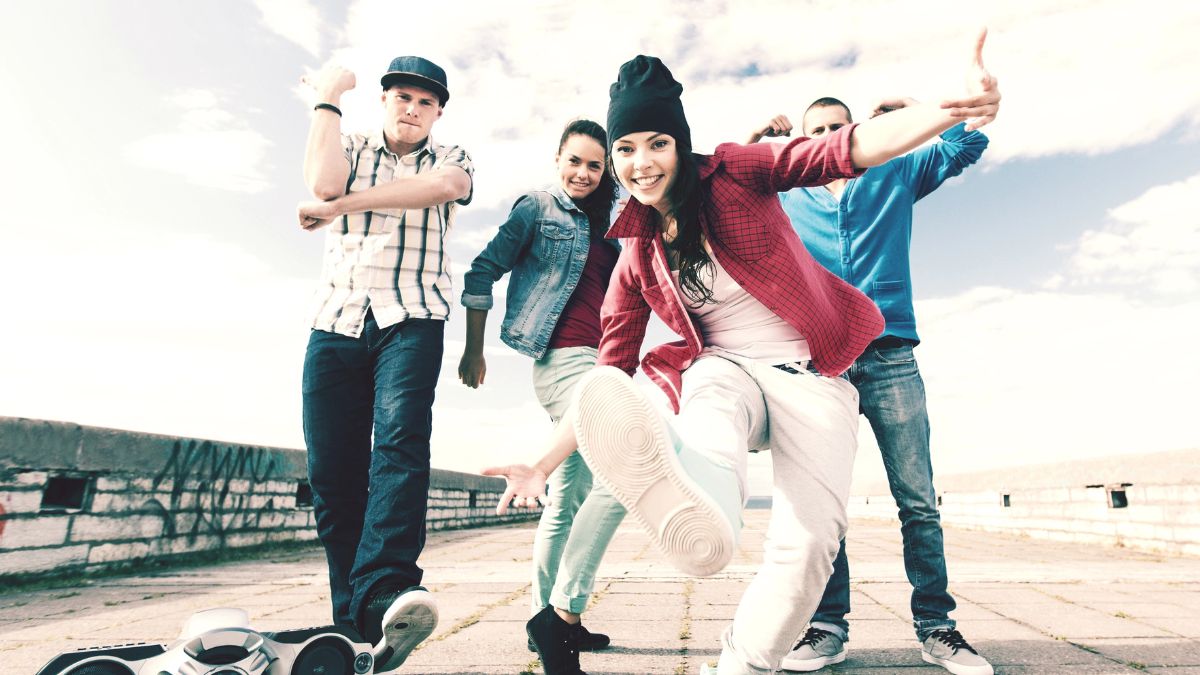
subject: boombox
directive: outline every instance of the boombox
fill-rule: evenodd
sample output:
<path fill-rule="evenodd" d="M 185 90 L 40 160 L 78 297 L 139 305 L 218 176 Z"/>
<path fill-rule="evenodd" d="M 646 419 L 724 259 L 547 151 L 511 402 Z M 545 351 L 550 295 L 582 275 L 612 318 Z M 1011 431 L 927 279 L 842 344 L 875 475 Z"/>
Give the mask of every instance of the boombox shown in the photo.
<path fill-rule="evenodd" d="M 362 675 L 372 672 L 374 664 L 371 646 L 350 626 L 330 626 L 263 634 L 251 629 L 247 613 L 241 609 L 221 608 L 198 612 L 190 617 L 178 639 L 168 647 L 146 643 L 91 648 L 60 654 L 38 671 L 37 675 Z"/>

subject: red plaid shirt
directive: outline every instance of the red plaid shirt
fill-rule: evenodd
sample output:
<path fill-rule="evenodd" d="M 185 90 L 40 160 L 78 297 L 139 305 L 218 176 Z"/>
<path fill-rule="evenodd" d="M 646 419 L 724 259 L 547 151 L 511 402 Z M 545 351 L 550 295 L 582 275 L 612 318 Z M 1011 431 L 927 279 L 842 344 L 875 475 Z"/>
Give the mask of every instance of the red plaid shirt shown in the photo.
<path fill-rule="evenodd" d="M 699 223 L 718 262 L 741 287 L 801 333 L 810 345 L 813 363 L 823 375 L 836 376 L 847 369 L 886 325 L 878 309 L 870 299 L 817 263 L 806 250 L 780 205 L 777 193 L 801 186 L 818 186 L 838 178 L 860 176 L 851 159 L 850 140 L 854 124 L 817 139 L 801 137 L 785 144 L 718 145 L 714 155 L 698 157 L 703 194 Z M 606 236 L 626 239 L 601 311 L 602 334 L 597 364 L 615 366 L 633 375 L 651 310 L 684 339 L 652 348 L 640 362 L 646 375 L 663 389 L 678 413 L 682 373 L 703 350 L 703 339 L 672 277 L 654 210 L 631 199 Z"/>

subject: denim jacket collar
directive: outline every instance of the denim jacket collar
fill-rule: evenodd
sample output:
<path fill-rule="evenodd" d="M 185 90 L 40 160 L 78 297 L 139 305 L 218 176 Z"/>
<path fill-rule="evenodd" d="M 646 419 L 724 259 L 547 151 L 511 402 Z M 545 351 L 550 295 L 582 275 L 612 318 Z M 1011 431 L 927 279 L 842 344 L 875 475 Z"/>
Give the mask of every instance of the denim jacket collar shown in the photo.
<path fill-rule="evenodd" d="M 582 210 L 577 206 L 573 200 L 565 191 L 560 184 L 554 184 L 545 190 L 553 196 L 564 210 L 582 213 Z"/>

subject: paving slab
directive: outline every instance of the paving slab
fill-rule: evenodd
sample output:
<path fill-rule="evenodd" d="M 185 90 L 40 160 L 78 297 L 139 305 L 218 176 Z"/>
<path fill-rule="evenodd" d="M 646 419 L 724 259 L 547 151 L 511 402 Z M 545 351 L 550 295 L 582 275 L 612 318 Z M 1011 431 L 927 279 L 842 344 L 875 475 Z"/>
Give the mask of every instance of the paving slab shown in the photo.
<path fill-rule="evenodd" d="M 1109 547 L 1063 543 L 948 528 L 945 535 L 952 593 L 960 606 L 953 615 L 966 637 L 1005 674 L 1088 674 L 1148 672 L 1175 675 L 1200 675 L 1200 558 L 1162 556 Z M 0 672 L 30 675 L 58 652 L 115 642 L 143 641 L 170 643 L 191 612 L 218 606 L 243 606 L 261 631 L 328 624 L 330 615 L 324 555 L 315 547 L 263 559 L 84 581 L 27 592 L 0 592 Z M 582 667 L 591 674 L 695 673 L 719 656 L 719 639 L 759 564 L 769 511 L 750 510 L 739 549 L 726 571 L 705 579 L 692 579 L 673 570 L 638 530 L 624 525 L 618 532 L 599 571 L 596 592 L 583 620 L 592 630 L 611 634 L 614 645 L 606 651 L 583 654 Z M 523 625 L 530 613 L 529 585 L 533 523 L 476 530 L 430 533 L 422 561 L 426 584 L 439 600 L 440 623 L 436 631 L 407 661 L 400 673 L 542 673 L 537 657 L 526 649 Z M 847 537 L 852 579 L 848 661 L 824 672 L 861 675 L 945 673 L 923 662 L 911 627 L 910 590 L 904 571 L 899 530 L 894 523 L 855 520 Z"/>

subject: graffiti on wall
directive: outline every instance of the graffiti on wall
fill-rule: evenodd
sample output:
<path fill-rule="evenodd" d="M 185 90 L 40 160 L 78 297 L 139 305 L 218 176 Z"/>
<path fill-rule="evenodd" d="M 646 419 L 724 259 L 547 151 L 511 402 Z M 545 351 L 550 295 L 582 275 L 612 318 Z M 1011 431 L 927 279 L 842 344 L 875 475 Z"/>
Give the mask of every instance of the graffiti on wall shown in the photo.
<path fill-rule="evenodd" d="M 185 535 L 192 541 L 199 535 L 214 535 L 222 539 L 229 533 L 240 530 L 258 528 L 263 516 L 275 508 L 271 499 L 254 507 L 252 497 L 266 481 L 280 479 L 280 468 L 274 453 L 264 448 L 219 445 L 210 441 L 176 440 L 166 462 L 153 479 L 152 486 L 156 492 L 161 486 L 170 485 L 169 504 L 162 505 L 165 524 L 164 534 L 168 536 Z"/>

